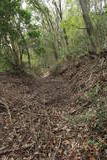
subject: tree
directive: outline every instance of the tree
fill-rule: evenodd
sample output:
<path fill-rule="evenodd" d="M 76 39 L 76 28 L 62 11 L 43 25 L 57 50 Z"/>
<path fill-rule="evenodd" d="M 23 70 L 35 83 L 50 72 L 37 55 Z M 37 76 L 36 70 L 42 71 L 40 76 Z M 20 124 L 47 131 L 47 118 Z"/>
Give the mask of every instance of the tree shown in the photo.
<path fill-rule="evenodd" d="M 90 9 L 90 4 L 89 6 L 90 2 L 89 0 L 79 0 L 82 11 L 83 18 L 86 26 L 87 33 L 89 36 L 91 42 L 92 48 L 95 54 L 96 52 L 97 54 L 97 49 L 96 42 L 94 41 L 96 41 L 94 33 L 94 28 L 89 15 Z"/>
<path fill-rule="evenodd" d="M 0 25 L 0 33 L 1 45 L 3 46 L 4 50 L 8 48 L 7 47 L 9 48 L 9 53 L 6 52 L 5 54 L 9 54 L 7 56 L 8 62 L 13 66 L 14 70 L 15 68 L 22 69 L 22 62 L 23 48 L 24 46 L 28 55 L 28 61 L 30 66 L 30 54 L 27 45 L 27 43 L 23 34 L 24 34 L 24 32 L 25 28 L 29 25 L 30 21 L 30 16 L 27 11 L 22 10 L 21 7 L 21 1 L 19 0 L 11 1 L 13 0 L 1 0 L 0 3 L 0 21 L 2 22 Z"/>

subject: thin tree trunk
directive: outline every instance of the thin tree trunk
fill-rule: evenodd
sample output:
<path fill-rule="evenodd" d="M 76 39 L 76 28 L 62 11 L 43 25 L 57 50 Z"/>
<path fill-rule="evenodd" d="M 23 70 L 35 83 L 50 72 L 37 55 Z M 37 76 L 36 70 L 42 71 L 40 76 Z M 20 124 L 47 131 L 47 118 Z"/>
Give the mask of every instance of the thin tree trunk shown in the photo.
<path fill-rule="evenodd" d="M 93 51 L 96 53 L 97 53 L 97 48 L 95 40 L 94 32 L 94 28 L 90 18 L 89 15 L 88 1 L 86 0 L 79 0 L 82 11 L 84 22 L 86 26 L 87 33 L 89 36 L 90 41 L 92 46 Z"/>
<path fill-rule="evenodd" d="M 55 1 L 53 1 L 56 11 L 56 12 L 58 15 L 60 19 L 60 24 L 63 19 L 62 5 L 61 0 L 59 0 L 59 7 Z M 68 38 L 66 31 L 66 29 L 65 28 L 61 29 L 63 30 L 64 37 L 66 45 L 68 46 L 69 45 Z"/>
<path fill-rule="evenodd" d="M 25 45 L 26 51 L 27 51 L 28 61 L 29 67 L 31 67 L 31 59 L 29 50 L 25 39 L 20 29 L 20 34 L 23 41 Z"/>

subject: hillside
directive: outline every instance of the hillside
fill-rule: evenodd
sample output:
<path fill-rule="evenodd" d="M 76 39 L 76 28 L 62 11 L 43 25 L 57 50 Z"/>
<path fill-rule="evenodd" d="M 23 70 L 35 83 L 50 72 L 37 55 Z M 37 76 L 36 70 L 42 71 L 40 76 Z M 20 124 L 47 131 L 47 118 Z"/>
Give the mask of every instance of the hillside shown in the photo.
<path fill-rule="evenodd" d="M 31 76 L 26 75 L 20 76 L 13 75 L 9 73 L 0 73 L 0 159 L 3 160 L 7 159 L 11 160 L 57 160 L 106 160 L 107 158 L 107 89 L 107 63 L 106 59 L 102 58 L 96 58 L 92 59 L 87 56 L 85 56 L 73 62 L 69 61 L 65 62 L 65 66 L 56 76 L 51 74 L 47 77 L 43 78 L 35 78 Z"/>

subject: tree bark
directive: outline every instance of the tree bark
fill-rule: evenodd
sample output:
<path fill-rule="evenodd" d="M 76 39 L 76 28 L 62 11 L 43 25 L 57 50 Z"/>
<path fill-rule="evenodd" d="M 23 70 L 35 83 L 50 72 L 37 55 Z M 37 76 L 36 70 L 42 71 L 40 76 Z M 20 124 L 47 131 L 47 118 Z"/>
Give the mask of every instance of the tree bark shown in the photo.
<path fill-rule="evenodd" d="M 60 24 L 63 19 L 63 13 L 62 8 L 62 4 L 61 0 L 59 0 L 59 5 L 57 5 L 57 4 L 54 0 L 53 3 L 55 7 L 56 11 L 56 12 L 58 15 L 60 19 Z M 66 29 L 65 28 L 61 29 L 63 30 L 64 37 L 66 45 L 68 46 L 69 45 L 68 38 L 66 31 Z"/>
<path fill-rule="evenodd" d="M 86 26 L 87 33 L 89 37 L 92 47 L 92 49 L 96 54 L 97 52 L 97 48 L 95 40 L 94 32 L 94 28 L 89 15 L 89 6 L 88 8 L 89 4 L 88 0 L 79 0 L 80 5 L 82 10 L 83 19 Z"/>

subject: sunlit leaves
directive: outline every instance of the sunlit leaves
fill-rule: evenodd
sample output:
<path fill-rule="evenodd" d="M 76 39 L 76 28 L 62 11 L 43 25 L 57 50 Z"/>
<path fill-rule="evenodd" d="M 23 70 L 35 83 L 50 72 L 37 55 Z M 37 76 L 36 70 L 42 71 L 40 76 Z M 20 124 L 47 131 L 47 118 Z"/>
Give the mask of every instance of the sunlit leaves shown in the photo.
<path fill-rule="evenodd" d="M 31 13 L 27 10 L 24 10 L 20 9 L 19 12 L 20 19 L 26 23 L 27 24 L 31 23 L 30 22 L 31 17 Z"/>

